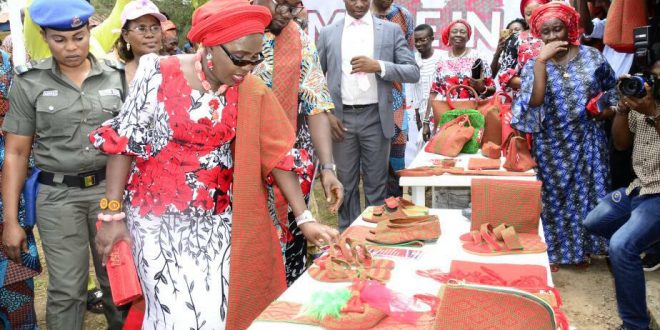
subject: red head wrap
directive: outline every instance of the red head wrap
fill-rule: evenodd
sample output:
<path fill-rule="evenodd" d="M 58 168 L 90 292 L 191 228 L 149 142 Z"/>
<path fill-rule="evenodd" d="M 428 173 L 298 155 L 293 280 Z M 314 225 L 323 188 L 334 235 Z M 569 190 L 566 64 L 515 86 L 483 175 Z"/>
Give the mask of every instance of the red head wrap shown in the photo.
<path fill-rule="evenodd" d="M 452 28 L 455 24 L 460 23 L 466 26 L 467 29 L 468 39 L 469 40 L 471 36 L 472 32 L 472 28 L 471 26 L 466 20 L 462 19 L 457 19 L 448 24 L 443 30 L 442 33 L 442 41 L 444 45 L 449 46 L 449 34 Z"/>
<path fill-rule="evenodd" d="M 533 36 L 540 39 L 541 37 L 541 29 L 544 23 L 552 19 L 560 19 L 564 24 L 568 32 L 568 42 L 573 45 L 580 45 L 579 41 L 581 30 L 579 27 L 579 14 L 574 8 L 562 2 L 552 2 L 541 6 L 534 10 L 530 22 L 531 32 Z"/>
<path fill-rule="evenodd" d="M 263 6 L 251 5 L 248 0 L 212 0 L 196 9 L 192 16 L 192 26 L 188 34 L 188 39 L 194 43 L 200 43 L 204 46 L 214 46 L 226 43 L 254 33 L 264 33 L 265 28 L 269 25 L 272 17 L 270 11 Z"/>
<path fill-rule="evenodd" d="M 521 0 L 520 7 L 520 11 L 523 18 L 525 17 L 525 8 L 530 4 L 533 2 L 537 3 L 541 5 L 549 3 L 552 0 Z"/>

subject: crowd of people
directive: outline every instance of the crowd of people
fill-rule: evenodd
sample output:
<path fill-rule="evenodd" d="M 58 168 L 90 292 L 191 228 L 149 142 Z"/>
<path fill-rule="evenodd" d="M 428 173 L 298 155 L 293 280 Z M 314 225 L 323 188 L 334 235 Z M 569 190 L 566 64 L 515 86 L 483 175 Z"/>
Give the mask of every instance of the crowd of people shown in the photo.
<path fill-rule="evenodd" d="M 48 269 L 47 326 L 52 329 L 82 329 L 88 289 L 90 252 L 103 298 L 102 309 L 110 329 L 121 329 L 130 306 L 114 306 L 105 265 L 113 245 L 122 239 L 130 242 L 145 305 L 143 328 L 165 329 L 212 328 L 243 329 L 307 269 L 309 245 L 330 245 L 362 212 L 361 195 L 368 205 L 382 205 L 386 197 L 403 195 L 396 172 L 408 165 L 435 130 L 431 101 L 509 94 L 513 101 L 511 127 L 529 137 L 542 187 L 542 222 L 552 269 L 565 265 L 588 266 L 591 256 L 609 255 L 623 329 L 649 329 L 643 270 L 660 269 L 660 97 L 650 78 L 641 94 L 621 94 L 618 83 L 637 70 L 632 56 L 596 42 L 604 37 L 609 0 L 550 1 L 521 0 L 520 17 L 508 23 L 500 35 L 493 58 L 468 45 L 474 31 L 470 22 L 458 18 L 437 31 L 427 24 L 416 25 L 409 10 L 391 0 L 344 0 L 346 15 L 321 29 L 317 41 L 308 34 L 305 8 L 301 0 L 210 0 L 194 11 L 184 47 L 179 48 L 179 28 L 150 0 L 118 0 L 108 17 L 93 16 L 95 8 L 86 0 L 35 0 L 24 10 L 25 47 L 32 61 L 12 66 L 10 38 L 4 41 L 0 56 L 0 88 L 2 191 L 2 248 L 0 252 L 0 322 L 6 329 L 36 329 L 33 278 L 41 272 L 33 228 L 38 228 Z M 309 208 L 313 185 L 318 177 L 330 212 L 338 215 L 338 229 L 318 223 Z M 442 188 L 436 208 L 469 208 L 469 188 Z M 647 77 L 660 77 L 660 41 L 651 44 Z M 30 200 L 24 189 L 31 177 L 40 184 L 35 201 Z M 603 110 L 594 114 L 585 109 L 596 98 Z M 649 0 L 647 10 L 652 17 L 658 5 Z M 444 50 L 433 48 L 437 35 Z"/>

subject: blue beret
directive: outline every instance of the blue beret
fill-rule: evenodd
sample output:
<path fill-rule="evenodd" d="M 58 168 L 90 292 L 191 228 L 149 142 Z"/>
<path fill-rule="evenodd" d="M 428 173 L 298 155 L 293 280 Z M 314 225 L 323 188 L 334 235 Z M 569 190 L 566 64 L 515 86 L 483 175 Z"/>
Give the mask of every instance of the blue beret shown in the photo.
<path fill-rule="evenodd" d="M 64 31 L 74 30 L 86 25 L 90 17 L 94 12 L 94 7 L 85 0 L 35 0 L 29 8 L 29 12 L 32 19 L 35 23 L 43 28 L 47 28 Z"/>

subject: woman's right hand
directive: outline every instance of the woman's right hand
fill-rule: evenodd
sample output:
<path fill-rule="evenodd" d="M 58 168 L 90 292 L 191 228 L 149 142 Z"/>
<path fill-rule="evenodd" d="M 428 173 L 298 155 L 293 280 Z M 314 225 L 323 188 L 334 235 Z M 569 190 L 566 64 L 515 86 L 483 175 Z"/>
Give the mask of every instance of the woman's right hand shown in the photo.
<path fill-rule="evenodd" d="M 6 249 L 7 256 L 12 260 L 18 263 L 22 263 L 21 258 L 21 252 L 28 252 L 28 250 L 26 234 L 23 228 L 19 225 L 17 221 L 5 221 L 3 227 L 2 242 Z"/>
<path fill-rule="evenodd" d="M 101 226 L 98 228 L 95 239 L 95 243 L 97 251 L 100 255 L 102 263 L 105 267 L 107 259 L 110 254 L 115 243 L 119 241 L 124 240 L 130 243 L 131 239 L 128 229 L 124 221 L 110 221 L 108 222 L 102 222 Z"/>
<path fill-rule="evenodd" d="M 568 51 L 569 43 L 566 41 L 554 41 L 544 45 L 540 53 L 537 58 L 537 61 L 547 62 L 551 59 L 558 53 L 564 51 Z"/>

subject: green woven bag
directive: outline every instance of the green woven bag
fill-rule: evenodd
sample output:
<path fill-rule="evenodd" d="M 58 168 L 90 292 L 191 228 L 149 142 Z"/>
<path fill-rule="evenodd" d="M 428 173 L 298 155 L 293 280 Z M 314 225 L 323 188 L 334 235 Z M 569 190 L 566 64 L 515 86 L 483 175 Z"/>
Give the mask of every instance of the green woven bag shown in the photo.
<path fill-rule="evenodd" d="M 456 109 L 446 112 L 441 115 L 440 122 L 438 126 L 439 128 L 446 123 L 466 113 L 469 117 L 471 125 L 475 128 L 475 132 L 473 138 L 465 144 L 460 153 L 474 154 L 478 152 L 480 148 L 479 140 L 485 126 L 485 119 L 483 115 L 477 110 L 469 109 Z"/>

